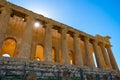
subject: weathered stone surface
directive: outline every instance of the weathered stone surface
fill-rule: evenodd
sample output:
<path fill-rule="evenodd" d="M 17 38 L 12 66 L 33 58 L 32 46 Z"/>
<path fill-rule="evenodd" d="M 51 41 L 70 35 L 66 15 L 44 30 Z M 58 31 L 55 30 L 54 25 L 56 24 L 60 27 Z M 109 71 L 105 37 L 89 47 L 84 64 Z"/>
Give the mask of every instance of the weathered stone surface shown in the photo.
<path fill-rule="evenodd" d="M 96 78 L 96 75 L 100 74 L 98 75 L 101 76 L 101 80 L 102 78 L 104 79 L 108 78 L 111 74 L 116 80 L 118 79 L 118 80 L 120 79 L 120 75 L 119 73 L 115 71 L 103 70 L 103 71 L 99 69 L 82 68 L 74 66 L 66 65 L 68 66 L 57 64 L 56 65 L 54 64 L 42 63 L 38 62 L 34 61 L 36 62 L 31 61 L 27 62 L 23 60 L 23 61 L 20 62 L 20 64 L 19 64 L 19 60 L 14 60 L 14 58 L 6 58 L 0 57 L 1 61 L 0 62 L 1 63 L 0 66 L 2 65 L 2 67 L 0 67 L 0 72 L 5 73 L 8 75 L 14 76 L 17 75 L 17 76 L 20 75 L 18 76 L 24 75 L 26 79 L 27 80 L 35 80 L 37 78 L 51 78 L 49 77 L 55 78 L 59 78 L 59 79 L 61 78 L 63 80 L 71 80 L 73 78 L 80 78 L 78 79 L 84 78 L 85 80 L 85 78 L 89 80 L 88 78 Z M 3 62 L 10 62 L 10 64 L 8 63 L 5 64 L 5 66 Z M 32 62 L 32 67 L 31 65 Z M 24 64 L 26 65 L 23 65 Z M 41 66 L 38 66 L 39 65 Z M 105 76 L 107 77 L 104 77 Z"/>
<path fill-rule="evenodd" d="M 25 76 L 25 80 L 37 80 L 36 74 L 33 72 L 28 72 L 30 73 L 26 73 Z"/>
<path fill-rule="evenodd" d="M 6 74 L 12 75 L 11 74 L 25 75 L 22 73 L 27 73 L 31 71 L 35 71 L 36 76 L 49 77 L 53 77 L 59 74 L 63 73 L 62 77 L 66 80 L 76 76 L 78 76 L 85 75 L 82 77 L 87 78 L 91 78 L 87 75 L 95 74 L 99 73 L 101 75 L 105 75 L 109 73 L 111 73 L 113 77 L 117 79 L 119 76 L 119 69 L 112 52 L 111 47 L 110 40 L 109 42 L 110 37 L 108 36 L 104 37 L 99 35 L 93 36 L 81 31 L 75 29 L 59 22 L 53 20 L 37 14 L 33 12 L 8 2 L 5 0 L 0 0 L 0 56 L 7 55 L 11 57 L 11 58 L 0 57 L 0 69 L 2 73 L 2 69 Z M 34 24 L 36 21 L 40 22 L 40 26 L 36 28 Z M 95 65 L 95 61 L 93 58 L 93 54 L 95 54 L 96 62 L 97 62 L 97 66 Z M 30 72 L 26 78 L 26 79 L 31 77 L 31 76 Z M 104 44 L 105 45 L 100 45 L 100 43 Z M 34 79 L 35 75 L 33 75 Z M 92 42 L 95 41 L 97 42 Z"/>

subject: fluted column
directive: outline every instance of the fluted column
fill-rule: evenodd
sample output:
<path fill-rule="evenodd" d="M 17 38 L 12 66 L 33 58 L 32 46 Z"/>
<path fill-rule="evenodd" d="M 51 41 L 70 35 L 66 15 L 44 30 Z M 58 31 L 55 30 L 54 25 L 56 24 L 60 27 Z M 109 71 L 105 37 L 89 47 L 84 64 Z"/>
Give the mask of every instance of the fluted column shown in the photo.
<path fill-rule="evenodd" d="M 65 29 L 61 29 L 61 49 L 63 61 L 64 64 L 70 64 L 68 52 L 67 37 L 66 34 L 67 34 L 67 30 Z"/>
<path fill-rule="evenodd" d="M 85 51 L 87 55 L 88 61 L 89 61 L 88 64 L 89 67 L 95 67 L 95 65 L 92 53 L 90 53 L 91 51 L 90 52 L 89 42 L 89 38 L 88 37 L 84 37 L 84 39 Z"/>
<path fill-rule="evenodd" d="M 26 22 L 25 31 L 23 32 L 23 36 L 20 49 L 19 56 L 20 58 L 29 59 L 30 57 L 31 50 L 32 38 L 33 29 L 34 25 L 34 21 L 35 21 L 33 17 L 29 16 L 26 17 Z"/>
<path fill-rule="evenodd" d="M 49 23 L 45 24 L 45 33 L 44 46 L 44 55 L 45 61 L 52 62 L 52 27 L 53 25 Z"/>
<path fill-rule="evenodd" d="M 32 45 L 31 50 L 30 59 L 33 60 L 37 59 L 36 58 L 36 52 L 37 44 L 34 42 L 32 42 L 31 47 Z"/>
<path fill-rule="evenodd" d="M 80 42 L 78 36 L 79 38 L 79 35 L 75 33 L 73 36 L 74 40 L 74 47 L 75 59 L 75 64 L 82 66 L 83 66 L 83 62 L 82 53 L 80 47 Z"/>
<path fill-rule="evenodd" d="M 60 58 L 59 53 L 60 55 L 58 45 L 56 48 L 56 55 L 55 60 L 56 62 L 60 62 Z"/>
<path fill-rule="evenodd" d="M 0 53 L 1 51 L 3 42 L 5 39 L 5 35 L 8 27 L 10 16 L 12 12 L 12 10 L 8 8 L 2 7 L 1 9 L 0 7 L 1 12 L 0 17 Z"/>
<path fill-rule="evenodd" d="M 19 40 L 18 40 L 16 45 L 17 45 L 16 49 L 15 50 L 14 56 L 12 57 L 19 58 L 19 53 L 21 45 L 21 41 Z"/>
<path fill-rule="evenodd" d="M 115 59 L 112 52 L 111 47 L 110 45 L 107 45 L 106 48 L 110 59 L 111 65 L 113 69 L 119 71 L 119 69 Z"/>
<path fill-rule="evenodd" d="M 104 59 L 105 63 L 110 70 L 112 68 L 111 65 L 109 58 L 109 55 L 108 57 L 107 53 L 105 49 L 105 45 L 102 43 L 98 44 L 100 45 Z"/>
<path fill-rule="evenodd" d="M 94 39 L 92 42 L 95 53 L 96 60 L 98 68 L 100 68 L 104 69 L 104 64 L 102 62 L 102 58 L 101 60 L 100 54 L 97 43 Z"/>

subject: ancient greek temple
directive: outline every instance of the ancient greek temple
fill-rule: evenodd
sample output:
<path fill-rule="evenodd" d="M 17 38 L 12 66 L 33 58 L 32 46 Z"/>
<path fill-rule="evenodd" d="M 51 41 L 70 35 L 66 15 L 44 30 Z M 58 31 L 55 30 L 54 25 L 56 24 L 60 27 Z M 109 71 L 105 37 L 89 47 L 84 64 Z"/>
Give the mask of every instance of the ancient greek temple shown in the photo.
<path fill-rule="evenodd" d="M 95 68 L 106 70 L 112 70 L 118 72 L 119 72 L 119 69 L 115 59 L 111 48 L 112 46 L 110 43 L 110 37 L 108 36 L 103 36 L 99 35 L 93 36 L 91 35 L 64 24 L 43 16 L 44 15 L 37 14 L 33 12 L 13 4 L 3 0 L 0 0 L 0 56 L 3 57 L 6 55 L 10 57 L 11 58 L 16 58 L 28 60 L 33 60 L 41 62 L 56 63 L 68 65 L 73 65 L 81 67 L 85 67 L 93 69 Z"/>

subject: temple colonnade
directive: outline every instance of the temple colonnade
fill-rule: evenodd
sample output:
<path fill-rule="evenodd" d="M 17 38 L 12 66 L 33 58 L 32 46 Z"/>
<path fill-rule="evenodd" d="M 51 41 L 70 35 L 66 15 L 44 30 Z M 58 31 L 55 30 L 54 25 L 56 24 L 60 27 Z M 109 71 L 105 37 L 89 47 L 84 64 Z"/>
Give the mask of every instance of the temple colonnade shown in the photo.
<path fill-rule="evenodd" d="M 10 18 L 14 16 L 15 15 L 19 16 L 23 18 L 23 22 L 25 23 L 24 27 L 25 27 L 24 31 L 21 34 L 23 35 L 20 35 L 19 40 L 20 40 L 19 45 L 19 47 L 17 43 L 17 47 L 16 49 L 13 57 L 21 58 L 25 59 L 29 59 L 34 60 L 35 58 L 35 54 L 33 53 L 31 53 L 31 49 L 34 47 L 30 46 L 34 44 L 32 35 L 33 35 L 34 30 L 33 27 L 35 21 L 38 20 L 42 22 L 41 24 L 45 30 L 43 44 L 44 42 L 44 47 L 43 51 L 44 57 L 44 61 L 48 62 L 52 62 L 52 46 L 53 48 L 52 39 L 52 31 L 53 29 L 57 31 L 60 35 L 59 41 L 61 54 L 62 56 L 62 63 L 65 64 L 71 64 L 69 59 L 69 55 L 68 52 L 69 52 L 67 40 L 67 36 L 68 34 L 72 37 L 73 41 L 73 46 L 74 50 L 73 51 L 74 63 L 72 64 L 77 65 L 82 67 L 86 66 L 91 68 L 95 68 L 95 67 L 103 69 L 111 69 L 119 71 L 117 64 L 113 55 L 113 53 L 111 49 L 111 45 L 109 41 L 104 41 L 100 40 L 95 37 L 89 35 L 83 32 L 76 30 L 72 28 L 66 27 L 65 25 L 61 24 L 62 25 L 57 25 L 51 22 L 51 20 L 41 20 L 41 18 L 37 18 L 31 15 L 26 14 L 22 14 L 22 12 L 16 11 L 12 9 L 4 7 L 1 7 L 0 10 L 0 50 L 1 54 L 0 54 L 2 57 L 2 48 L 4 41 L 11 36 L 6 36 L 9 25 Z M 80 42 L 81 40 L 84 44 L 84 50 L 85 52 L 86 53 L 82 53 L 81 45 L 80 47 Z M 59 50 L 58 50 L 56 55 L 57 57 L 55 62 L 56 62 L 60 63 L 59 56 Z M 88 44 L 92 44 L 93 50 L 91 54 L 91 46 Z M 85 54 L 85 58 L 84 60 L 82 56 Z M 18 35 L 19 33 L 15 34 L 12 35 Z M 103 37 L 103 38 L 108 39 L 107 37 Z M 87 61 L 87 63 L 84 61 L 86 59 Z M 94 55 L 96 56 L 93 56 L 94 53 Z M 95 57 L 95 61 L 94 58 L 94 57 Z M 14 38 L 16 38 L 15 36 Z M 17 42 L 17 40 L 15 41 Z M 101 53 L 100 51 L 101 49 Z M 96 64 L 95 62 L 96 60 Z M 18 14 L 19 13 L 21 14 Z"/>

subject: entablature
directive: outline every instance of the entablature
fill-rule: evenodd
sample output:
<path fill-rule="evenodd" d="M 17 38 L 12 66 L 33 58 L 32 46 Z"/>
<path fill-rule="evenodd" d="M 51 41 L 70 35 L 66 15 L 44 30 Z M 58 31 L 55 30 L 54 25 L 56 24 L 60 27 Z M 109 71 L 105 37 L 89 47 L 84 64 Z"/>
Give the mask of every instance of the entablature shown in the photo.
<path fill-rule="evenodd" d="M 110 44 L 109 39 L 111 38 L 107 36 L 105 37 L 103 37 L 99 35 L 96 35 L 95 37 L 82 31 L 72 28 L 72 27 L 65 24 L 59 22 L 51 19 L 43 16 L 43 15 L 38 14 L 26 9 L 19 6 L 13 4 L 4 0 L 3 0 L 1 1 L 0 2 L 0 8 L 3 7 L 9 8 L 12 9 L 13 13 L 13 15 L 15 15 L 25 18 L 27 16 L 32 16 L 37 20 L 39 20 L 45 23 L 51 23 L 53 25 L 53 29 L 57 29 L 59 32 L 59 30 L 64 28 L 67 29 L 68 32 L 71 36 L 73 33 L 77 33 L 75 32 L 80 33 L 78 34 L 84 36 L 88 37 L 93 40 L 98 40 L 96 41 L 102 42 L 106 44 Z"/>

